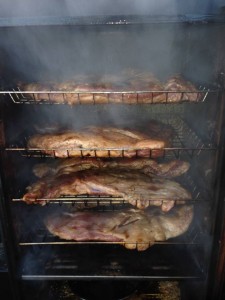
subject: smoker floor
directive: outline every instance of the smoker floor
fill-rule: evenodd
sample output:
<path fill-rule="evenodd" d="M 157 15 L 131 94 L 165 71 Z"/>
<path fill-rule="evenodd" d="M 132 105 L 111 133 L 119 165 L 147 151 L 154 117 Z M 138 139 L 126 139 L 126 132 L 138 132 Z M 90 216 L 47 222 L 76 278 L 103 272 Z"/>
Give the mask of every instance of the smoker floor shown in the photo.
<path fill-rule="evenodd" d="M 55 299 L 64 300 L 123 300 L 147 300 L 151 299 L 172 300 L 180 300 L 182 295 L 181 283 L 174 281 L 146 281 L 140 282 L 136 281 L 116 282 L 111 281 L 109 282 L 103 281 L 99 282 L 87 281 L 83 282 L 79 281 L 57 281 L 49 282 L 45 281 L 40 283 L 36 282 L 24 282 L 23 287 L 24 299 L 27 300 L 32 294 L 32 299 L 37 300 L 51 300 Z M 34 297 L 34 290 L 37 291 Z"/>
<path fill-rule="evenodd" d="M 117 282 L 116 283 L 111 281 L 107 284 L 107 282 L 102 282 L 99 284 L 95 282 L 87 281 L 89 282 L 73 282 L 65 282 L 61 287 L 58 285 L 54 287 L 52 285 L 52 291 L 57 291 L 54 293 L 59 296 L 61 300 L 83 300 L 81 299 L 90 300 L 99 300 L 106 299 L 107 294 L 107 300 L 116 300 L 120 299 L 135 300 L 159 299 L 164 300 L 180 300 L 181 293 L 178 282 L 174 281 L 169 282 L 169 281 L 156 282 L 149 281 L 139 282 L 135 281 Z"/>
<path fill-rule="evenodd" d="M 22 279 L 31 280 L 74 280 L 78 279 L 85 280 L 89 279 L 93 280 L 112 279 L 132 279 L 136 280 L 153 279 L 195 279 L 204 277 L 203 265 L 200 259 L 203 255 L 199 245 L 156 245 L 143 252 L 139 252 L 135 250 L 128 250 L 116 245 L 112 246 L 108 245 L 101 246 L 93 245 L 85 245 L 73 246 L 67 245 L 62 248 L 56 246 L 52 247 L 26 248 L 21 263 L 21 274 Z"/>

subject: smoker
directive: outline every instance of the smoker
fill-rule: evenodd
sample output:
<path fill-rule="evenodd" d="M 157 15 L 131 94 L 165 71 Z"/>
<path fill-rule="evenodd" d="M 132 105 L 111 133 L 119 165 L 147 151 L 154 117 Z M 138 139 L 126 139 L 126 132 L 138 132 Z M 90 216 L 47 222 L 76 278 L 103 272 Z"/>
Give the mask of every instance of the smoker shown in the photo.
<path fill-rule="evenodd" d="M 224 47 L 225 17 L 222 13 L 211 15 L 204 14 L 186 15 L 124 15 L 112 16 L 0 18 L 1 97 L 0 120 L 1 166 L 1 193 L 0 212 L 10 280 L 15 299 L 49 299 L 53 298 L 68 299 L 163 299 L 162 284 L 169 285 L 169 296 L 177 295 L 177 299 L 225 299 L 225 249 L 224 160 L 224 74 L 225 70 Z M 193 195 L 189 203 L 194 206 L 194 217 L 188 230 L 180 236 L 163 241 L 157 241 L 145 251 L 129 250 L 123 247 L 124 242 L 106 241 L 80 241 L 60 239 L 49 233 L 42 221 L 53 212 L 74 210 L 90 201 L 95 204 L 94 211 L 105 213 L 116 212 L 129 206 L 124 199 L 83 195 L 79 197 L 56 197 L 44 205 L 35 204 L 27 205 L 22 199 L 27 187 L 37 180 L 31 170 L 35 164 L 59 161 L 55 148 L 46 154 L 40 149 L 29 149 L 27 142 L 31 136 L 37 133 L 41 134 L 64 128 L 80 128 L 86 126 L 104 126 L 115 124 L 120 127 L 129 124 L 143 128 L 151 119 L 174 130 L 172 144 L 163 148 L 159 164 L 174 160 L 187 161 L 191 168 L 177 180 Z M 63 82 L 77 75 L 95 74 L 98 78 L 110 73 L 118 77 L 125 69 L 137 69 L 143 72 L 153 72 L 162 82 L 175 73 L 181 74 L 195 85 L 197 90 L 168 91 L 142 90 L 106 90 L 102 91 L 90 90 L 88 94 L 91 100 L 84 104 L 81 97 L 88 93 L 79 91 L 41 89 L 21 90 L 20 82 Z M 71 105 L 66 100 L 69 94 L 76 96 L 76 103 Z M 164 97 L 161 103 L 153 100 L 156 93 L 162 93 Z M 118 148 L 120 159 L 125 159 L 126 149 Z M 140 99 L 146 94 L 152 100 L 143 104 Z M 175 102 L 169 101 L 171 95 L 179 94 L 179 100 Z M 148 153 L 148 159 L 154 159 L 154 149 Z M 107 100 L 103 103 L 97 103 L 102 94 Z M 94 149 L 91 155 L 97 160 L 98 150 Z M 108 159 L 113 160 L 110 150 L 106 148 Z M 195 94 L 194 101 L 189 101 L 188 94 Z M 81 160 L 85 155 L 85 149 L 80 148 Z M 70 158 L 70 149 L 66 149 L 66 159 Z M 114 96 L 119 99 L 118 103 L 113 102 Z M 52 101 L 54 96 L 61 101 Z M 138 158 L 140 149 L 135 149 Z M 69 293 L 63 293 L 66 288 Z"/>

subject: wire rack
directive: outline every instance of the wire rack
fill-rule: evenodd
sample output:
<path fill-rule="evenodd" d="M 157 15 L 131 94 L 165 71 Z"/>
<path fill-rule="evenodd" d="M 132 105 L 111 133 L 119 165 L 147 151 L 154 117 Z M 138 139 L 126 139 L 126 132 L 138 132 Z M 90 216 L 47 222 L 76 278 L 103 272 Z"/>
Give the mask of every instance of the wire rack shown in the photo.
<path fill-rule="evenodd" d="M 97 279 L 143 279 L 150 279 L 154 281 L 156 279 L 189 279 L 204 278 L 202 267 L 201 257 L 195 252 L 195 248 L 202 247 L 196 244 L 188 245 L 183 244 L 177 245 L 172 244 L 162 245 L 158 244 L 151 247 L 149 251 L 140 252 L 136 251 L 129 251 L 118 245 L 83 245 L 75 246 L 65 245 L 62 252 L 62 246 L 21 246 L 20 249 L 24 254 L 24 261 L 21 262 L 22 278 L 26 280 L 56 280 Z M 44 252 L 44 247 L 50 250 Z"/>
<path fill-rule="evenodd" d="M 56 90 L 54 91 L 50 90 L 40 91 L 22 91 L 18 88 L 8 91 L 3 91 L 0 93 L 9 95 L 13 102 L 17 104 L 81 104 L 79 105 L 86 104 L 153 104 L 165 103 L 166 104 L 173 103 L 193 102 L 195 103 L 200 102 L 204 102 L 210 93 L 218 93 L 218 90 L 211 90 L 204 86 L 200 86 L 197 91 L 176 91 L 154 90 L 120 91 L 95 91 L 97 90 L 89 91 L 60 91 Z"/>
<path fill-rule="evenodd" d="M 35 238 L 32 238 L 32 236 L 28 235 L 25 240 L 19 242 L 20 247 L 21 246 L 30 246 L 53 245 L 123 245 L 121 246 L 130 245 L 135 245 L 135 248 L 138 248 L 139 245 L 146 245 L 150 247 L 156 244 L 161 245 L 183 245 L 181 244 L 190 245 L 195 245 L 200 244 L 201 238 L 200 239 L 201 234 L 198 232 L 194 232 L 194 228 L 190 230 L 190 233 L 186 234 L 185 238 L 181 237 L 183 238 L 172 239 L 168 241 L 159 241 L 151 242 L 153 241 L 143 242 L 132 241 L 126 242 L 122 242 L 106 241 L 108 242 L 100 241 L 76 241 L 70 240 L 72 241 L 61 240 L 47 232 L 46 233 L 46 229 L 39 229 L 35 234 Z"/>
<path fill-rule="evenodd" d="M 64 204 L 70 204 L 73 206 L 77 206 L 75 205 L 81 206 L 85 208 L 96 207 L 100 207 L 100 208 L 104 210 L 108 210 L 110 206 L 110 210 L 114 210 L 115 206 L 119 205 L 125 208 L 128 204 L 128 202 L 121 197 L 117 197 L 103 196 L 100 195 L 96 196 L 87 195 L 75 196 L 76 195 L 72 196 L 63 195 L 63 196 L 56 198 L 39 198 L 35 199 L 35 203 L 40 202 L 40 204 L 42 203 L 46 203 L 47 205 L 52 204 L 59 204 L 57 205 L 61 206 Z M 183 204 L 187 201 L 184 200 L 173 200 L 176 205 Z M 149 206 L 153 204 L 154 206 L 154 202 L 160 203 L 159 202 L 159 200 L 148 200 Z M 12 201 L 14 202 L 18 202 L 23 201 L 22 198 L 13 198 Z M 192 204 L 198 199 L 193 199 L 195 200 L 188 200 L 188 203 Z M 102 206 L 107 206 L 107 208 L 103 209 Z"/>
<path fill-rule="evenodd" d="M 138 248 L 138 245 L 144 245 L 151 246 L 156 244 L 163 245 L 179 245 L 186 244 L 184 245 L 190 244 L 194 245 L 200 244 L 202 240 L 203 234 L 200 228 L 194 224 L 190 226 L 187 232 L 179 237 L 170 239 L 166 241 L 151 241 L 139 242 L 135 240 L 127 242 L 121 241 L 86 241 L 64 240 L 59 238 L 48 232 L 48 231 L 42 221 L 43 216 L 41 215 L 40 219 L 36 220 L 36 221 L 33 225 L 33 229 L 28 232 L 25 230 L 21 236 L 19 242 L 19 246 L 31 246 L 54 245 L 123 245 L 121 246 L 130 245 L 135 245 L 135 248 Z"/>
<path fill-rule="evenodd" d="M 59 238 L 55 236 L 48 232 L 44 225 L 43 226 L 41 221 L 39 227 L 35 230 L 22 235 L 19 241 L 19 246 L 38 246 L 57 245 L 61 246 L 66 245 L 123 245 L 121 246 L 130 245 L 135 245 L 135 248 L 138 248 L 139 245 L 146 245 L 150 247 L 154 245 L 196 245 L 201 244 L 204 236 L 200 229 L 194 224 L 190 226 L 187 232 L 179 237 L 173 238 L 166 241 L 154 241 L 139 242 L 135 240 L 127 242 L 121 241 L 122 242 L 108 241 L 86 241 L 64 240 Z"/>
<path fill-rule="evenodd" d="M 56 209 L 51 205 L 58 205 L 58 210 L 61 206 L 64 211 L 69 211 L 74 208 L 82 208 L 82 211 L 88 210 L 105 212 L 118 211 L 125 208 L 129 208 L 133 207 L 128 202 L 121 198 L 117 197 L 95 196 L 93 197 L 89 195 L 82 195 L 78 196 L 63 196 L 57 199 L 35 199 L 38 201 L 47 201 L 46 206 L 41 208 L 39 216 L 29 230 L 22 230 L 22 234 L 19 240 L 19 246 L 31 246 L 60 245 L 58 246 L 67 245 L 119 245 L 126 246 L 126 244 L 132 245 L 135 249 L 144 245 L 148 247 L 152 246 L 153 244 L 164 245 L 179 245 L 188 244 L 193 245 L 200 244 L 205 233 L 201 229 L 199 223 L 194 222 L 183 236 L 166 241 L 146 242 L 129 241 L 129 243 L 124 242 L 100 241 L 76 241 L 70 240 L 68 241 L 60 239 L 47 231 L 42 221 L 43 219 L 43 213 L 48 215 L 50 209 Z M 202 201 L 206 201 L 209 197 L 209 193 L 205 190 L 205 193 L 196 183 L 197 181 L 192 178 L 189 174 L 185 174 L 177 180 L 179 182 L 192 193 L 192 200 L 182 201 L 175 201 L 174 205 L 185 204 L 198 204 Z M 13 198 L 12 202 L 23 202 L 22 198 Z M 154 201 L 149 201 L 149 205 L 152 205 Z"/>
<path fill-rule="evenodd" d="M 112 211 L 127 208 L 134 207 L 129 204 L 123 197 L 111 196 L 94 195 L 90 195 L 84 194 L 86 195 L 63 195 L 57 198 L 39 198 L 35 199 L 35 203 L 46 204 L 46 206 L 52 205 L 65 206 L 68 208 L 68 205 L 72 207 L 78 207 L 84 209 L 93 208 L 98 211 Z M 205 189 L 204 193 L 198 186 L 196 182 L 189 174 L 185 174 L 175 181 L 177 181 L 192 194 L 192 199 L 186 200 L 174 200 L 174 205 L 187 204 L 193 204 L 203 200 L 208 199 L 210 194 Z M 19 194 L 19 197 L 12 197 L 12 202 L 24 202 L 23 198 Z M 145 200 L 148 201 L 149 206 L 154 205 L 154 201 L 155 202 L 159 203 L 159 200 Z M 149 197 L 143 194 L 141 195 L 146 199 Z M 137 207 L 137 200 L 136 205 Z"/>
<path fill-rule="evenodd" d="M 206 150 L 210 151 L 218 149 L 211 141 L 207 141 L 203 142 L 191 128 L 178 116 L 175 116 L 162 121 L 167 124 L 173 128 L 175 133 L 173 138 L 171 147 L 167 147 L 160 149 L 138 148 L 132 147 L 120 148 L 116 147 L 112 148 L 73 148 L 67 149 L 63 148 L 55 149 L 26 148 L 28 137 L 27 137 L 15 144 L 7 146 L 4 150 L 13 152 L 11 151 L 19 152 L 22 156 L 29 157 L 38 157 L 42 158 L 49 157 L 54 157 L 52 158 L 60 157 L 69 158 L 74 156 L 83 158 L 84 157 L 93 157 L 97 158 L 102 156 L 99 155 L 99 151 L 104 151 L 104 158 L 121 157 L 137 157 L 135 158 L 141 157 L 154 158 L 158 157 L 167 158 L 180 158 L 182 154 L 192 158 L 196 155 L 200 154 L 202 150 Z"/>

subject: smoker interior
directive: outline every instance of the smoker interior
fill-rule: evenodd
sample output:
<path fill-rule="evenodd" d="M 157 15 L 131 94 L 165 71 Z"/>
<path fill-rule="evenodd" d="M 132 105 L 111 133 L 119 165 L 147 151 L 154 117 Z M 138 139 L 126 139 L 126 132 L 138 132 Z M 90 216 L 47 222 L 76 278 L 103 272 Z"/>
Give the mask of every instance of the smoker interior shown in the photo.
<path fill-rule="evenodd" d="M 117 282 L 113 281 L 105 282 L 97 281 L 99 282 L 94 281 L 94 283 L 90 281 L 81 282 L 63 281 L 57 281 L 45 282 L 41 283 L 37 281 L 34 283 L 30 281 L 26 281 L 25 288 L 25 299 L 29 299 L 29 297 L 32 293 L 35 285 L 39 285 L 39 291 L 37 296 L 33 299 L 44 299 L 48 300 L 55 299 L 55 297 L 65 300 L 96 299 L 104 299 L 106 293 L 109 300 L 122 299 L 133 300 L 137 299 L 141 300 L 156 299 L 161 297 L 162 299 L 168 297 L 172 290 L 174 293 L 173 299 L 180 299 L 180 297 L 183 293 L 181 287 L 177 281 L 164 281 L 160 282 L 154 281 L 148 282 L 150 281 L 123 281 L 123 288 L 121 291 L 121 287 Z M 98 285 L 98 289 L 94 288 Z"/>
<path fill-rule="evenodd" d="M 23 103 L 14 103 L 10 93 L 5 93 L 1 108 L 2 118 L 4 126 L 4 141 L 1 167 L 4 192 L 4 200 L 10 213 L 13 230 L 10 234 L 15 238 L 17 262 L 16 270 L 20 278 L 28 280 L 56 280 L 60 279 L 73 280 L 127 280 L 163 280 L 167 279 L 192 280 L 199 279 L 205 283 L 208 275 L 216 211 L 218 202 L 215 188 L 217 184 L 216 179 L 221 130 L 221 88 L 219 84 L 218 47 L 218 34 L 225 27 L 221 24 L 158 24 L 147 25 L 111 26 L 42 26 L 7 28 L 1 29 L 2 85 L 4 91 L 16 91 L 19 80 L 27 82 L 52 80 L 57 81 L 67 80 L 75 74 L 95 74 L 99 77 L 109 73 L 118 74 L 128 68 L 152 72 L 163 81 L 172 74 L 180 73 L 193 82 L 210 90 L 202 102 L 196 103 L 125 105 L 78 105 L 74 106 L 49 104 L 39 105 L 31 102 Z M 116 124 L 117 126 L 143 124 L 153 119 L 173 126 L 176 134 L 171 149 L 165 149 L 162 161 L 168 161 L 172 159 L 181 159 L 190 162 L 191 167 L 187 175 L 178 179 L 193 194 L 194 212 L 194 220 L 189 229 L 183 236 L 165 242 L 157 243 L 144 252 L 124 249 L 121 244 L 87 242 L 79 243 L 74 241 L 70 243 L 49 235 L 43 224 L 43 217 L 53 210 L 63 210 L 76 207 L 77 199 L 52 199 L 47 206 L 27 205 L 20 201 L 26 187 L 35 179 L 31 171 L 34 163 L 54 160 L 45 155 L 26 150 L 26 139 L 40 129 L 56 125 L 60 128 L 70 128 L 75 129 L 88 125 L 101 125 Z M 115 204 L 112 199 L 94 199 L 99 210 L 115 210 L 128 205 L 121 200 Z M 86 199 L 79 199 L 80 203 Z"/>

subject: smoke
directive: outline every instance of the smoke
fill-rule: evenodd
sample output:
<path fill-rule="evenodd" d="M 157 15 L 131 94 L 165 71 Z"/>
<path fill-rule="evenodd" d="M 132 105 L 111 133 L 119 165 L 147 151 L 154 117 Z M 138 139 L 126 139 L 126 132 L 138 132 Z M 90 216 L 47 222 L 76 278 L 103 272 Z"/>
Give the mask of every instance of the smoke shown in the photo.
<path fill-rule="evenodd" d="M 124 0 L 80 0 L 76 1 L 72 0 L 64 0 L 60 1 L 52 0 L 47 1 L 43 0 L 36 1 L 34 0 L 13 0 L 9 1 L 1 1 L 0 8 L 0 17 L 16 17 L 52 16 L 78 16 L 101 15 L 148 14 L 161 14 L 159 15 L 169 14 L 173 15 L 180 14 L 195 13 L 208 14 L 217 11 L 219 7 L 223 5 L 222 0 L 210 1 L 212 0 L 201 0 L 197 1 L 193 0 L 188 1 L 172 0 L 148 1 L 150 0 L 134 0 L 136 1 Z"/>
<path fill-rule="evenodd" d="M 216 45 L 216 28 L 202 27 L 188 27 L 171 24 L 164 26 L 156 23 L 151 26 L 142 26 L 132 27 L 128 26 L 112 27 L 84 27 L 80 28 L 60 26 L 44 27 L 24 27 L 4 29 L 0 30 L 1 50 L 5 55 L 2 61 L 6 61 L 4 76 L 13 85 L 12 78 L 16 81 L 44 81 L 48 80 L 59 81 L 70 79 L 76 74 L 96 74 L 100 76 L 106 74 L 120 75 L 121 71 L 130 68 L 152 72 L 160 79 L 165 80 L 173 73 L 181 73 L 193 80 L 207 81 L 211 79 L 214 69 L 217 47 L 207 47 L 211 44 Z"/>
<path fill-rule="evenodd" d="M 74 74 L 89 73 L 102 74 L 110 72 L 116 74 L 127 68 L 139 69 L 152 72 L 163 79 L 174 73 L 195 76 L 207 81 L 212 68 L 214 53 L 212 47 L 208 47 L 208 43 L 215 45 L 212 35 L 207 34 L 208 42 L 204 40 L 207 31 L 198 29 L 196 34 L 184 27 L 171 24 L 167 26 L 153 25 L 149 27 L 143 25 L 136 28 L 120 26 L 120 28 L 107 26 L 101 28 L 97 27 L 83 27 L 79 29 L 65 26 L 39 27 L 19 27 L 0 30 L 0 50 L 4 53 L 3 60 L 7 61 L 5 75 L 9 74 L 11 83 L 13 73 L 15 81 L 24 80 L 28 81 L 63 80 L 70 79 Z M 51 17 L 79 16 L 130 15 L 161 15 L 204 14 L 215 12 L 221 4 L 221 0 L 213 1 L 193 1 L 164 0 L 158 1 L 139 0 L 134 1 L 124 0 L 106 0 L 52 1 L 13 0 L 0 2 L 0 17 L 8 18 L 10 23 L 11 17 L 36 17 L 40 16 Z M 201 44 L 198 43 L 201 38 Z"/>
<path fill-rule="evenodd" d="M 122 70 L 129 68 L 152 72 L 162 80 L 175 73 L 181 73 L 195 81 L 210 81 L 213 76 L 213 68 L 216 57 L 216 47 L 209 47 L 209 45 L 216 45 L 216 29 L 207 27 L 186 27 L 182 24 L 153 24 L 149 26 L 125 26 L 87 27 L 51 26 L 7 28 L 0 29 L 0 46 L 6 71 L 4 80 L 9 84 L 15 86 L 18 81 L 38 81 L 55 80 L 61 81 L 69 79 L 76 74 L 88 74 L 92 73 L 102 76 L 107 73 L 120 74 Z M 108 0 L 52 1 L 10 0 L 12 1 L 0 1 L 0 17 L 74 16 L 142 14 L 157 15 L 176 15 L 192 13 L 200 13 L 205 14 L 217 11 L 223 1 L 216 1 L 213 6 L 210 0 L 193 1 L 164 0 L 158 1 L 138 0 L 134 1 L 126 0 Z M 149 117 L 149 107 L 127 106 L 108 107 L 88 106 L 84 107 L 52 106 L 25 107 L 19 106 L 16 110 L 15 118 L 8 128 L 8 138 L 17 139 L 22 134 L 30 133 L 30 126 L 36 125 L 43 129 L 49 123 L 62 127 L 78 129 L 83 126 L 109 124 L 126 124 L 130 122 L 142 122 Z M 39 266 L 35 264 L 32 265 L 37 253 L 42 251 L 47 257 L 50 252 L 35 247 L 34 254 L 25 255 L 22 264 L 31 271 Z M 22 164 L 23 172 L 18 172 L 16 179 L 26 181 L 30 180 L 27 161 L 24 157 Z M 196 115 L 195 119 L 198 127 L 200 121 Z M 29 169 L 33 161 L 29 161 Z M 153 107 L 157 112 L 157 106 Z M 31 212 L 31 218 L 35 217 Z"/>

